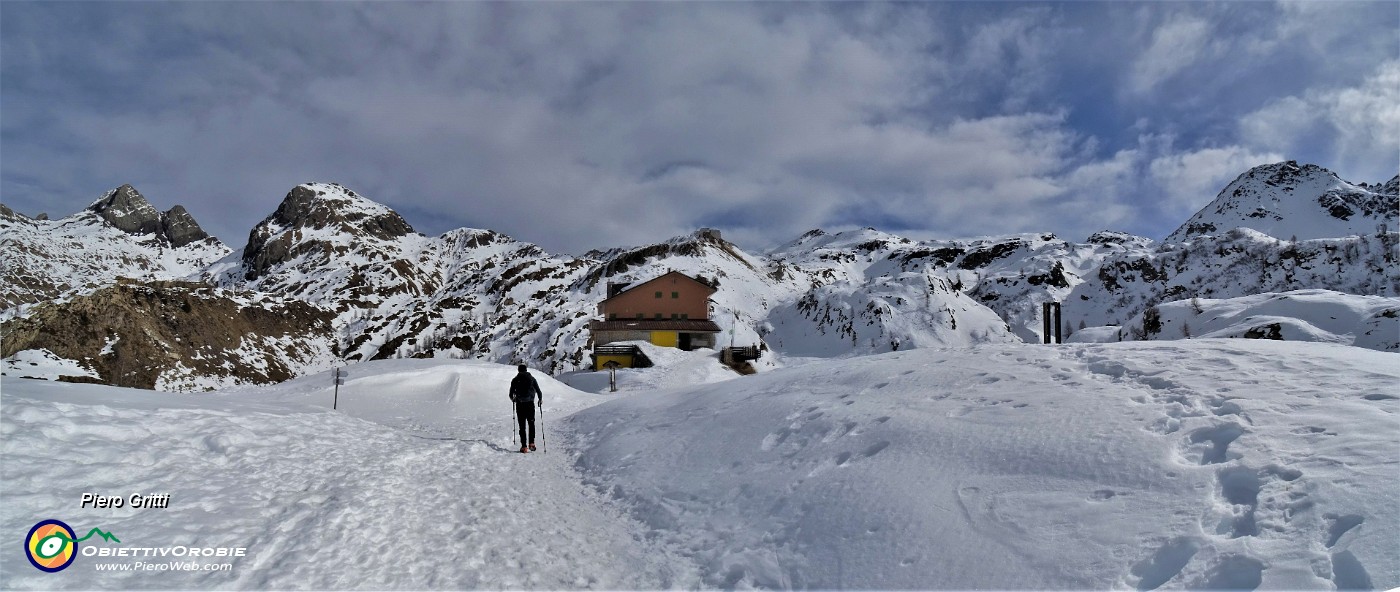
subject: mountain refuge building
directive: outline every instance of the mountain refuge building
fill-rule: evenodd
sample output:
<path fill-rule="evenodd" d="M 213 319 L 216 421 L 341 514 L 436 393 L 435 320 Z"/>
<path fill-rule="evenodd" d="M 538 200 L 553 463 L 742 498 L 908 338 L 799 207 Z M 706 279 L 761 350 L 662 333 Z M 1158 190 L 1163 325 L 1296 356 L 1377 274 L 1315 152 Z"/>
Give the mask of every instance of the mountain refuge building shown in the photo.
<path fill-rule="evenodd" d="M 609 344 L 626 341 L 647 341 L 658 346 L 679 348 L 688 351 L 698 347 L 715 348 L 719 328 L 710 318 L 709 298 L 717 289 L 684 273 L 672 271 L 656 278 L 630 287 L 626 284 L 609 284 L 607 298 L 599 304 L 598 311 L 601 319 L 590 322 L 591 339 L 594 345 L 594 369 L 601 369 L 611 361 L 621 367 L 633 367 L 637 362 L 631 348 L 608 348 Z"/>

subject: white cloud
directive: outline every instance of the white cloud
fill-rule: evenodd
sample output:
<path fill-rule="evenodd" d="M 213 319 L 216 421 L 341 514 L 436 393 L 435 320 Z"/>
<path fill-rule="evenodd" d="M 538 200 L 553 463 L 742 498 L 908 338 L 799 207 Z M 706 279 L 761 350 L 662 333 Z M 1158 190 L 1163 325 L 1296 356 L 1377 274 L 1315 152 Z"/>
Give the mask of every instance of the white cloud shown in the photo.
<path fill-rule="evenodd" d="M 1140 232 L 1155 209 L 1131 206 L 1162 195 L 1151 183 L 1167 181 L 1169 203 L 1198 205 L 1261 156 L 1305 159 L 1293 147 L 1334 143 L 1355 159 L 1395 144 L 1394 67 L 1365 85 L 1303 93 L 1300 85 L 1234 88 L 1235 75 L 1276 57 L 1290 66 L 1300 44 L 1260 42 L 1251 54 L 1222 32 L 1259 17 L 1258 39 L 1304 39 L 1294 28 L 1274 34 L 1270 6 L 1006 7 L 968 4 L 286 4 L 255 12 L 217 4 L 187 4 L 173 10 L 83 4 L 89 26 L 15 35 L 20 23 L 70 19 L 40 5 L 23 5 L 1 40 L 6 70 L 4 189 L 14 205 L 74 192 L 81 203 L 40 207 L 58 215 L 83 206 L 109 186 L 131 181 L 164 207 L 182 202 L 214 233 L 234 244 L 297 182 L 335 180 L 400 209 L 420 230 L 435 232 L 461 225 L 485 226 L 560 251 L 652 242 L 708 224 L 760 246 L 784 241 L 813 226 L 875 225 L 891 230 L 946 235 L 1052 230 L 1072 237 L 1111 227 Z M 1186 143 L 1198 152 L 1174 153 L 1176 137 Z M 1337 37 L 1312 35 L 1334 52 Z M 1133 142 L 1155 134 L 1162 147 Z M 1241 122 L 1240 109 L 1259 111 Z"/>
<path fill-rule="evenodd" d="M 1400 60 L 1392 60 L 1383 64 L 1358 85 L 1350 87 L 1310 89 L 1301 96 L 1282 97 L 1241 118 L 1239 124 L 1240 136 L 1248 143 L 1261 149 L 1291 153 L 1306 149 L 1325 151 L 1331 160 L 1323 165 L 1351 176 L 1367 175 L 1356 180 L 1384 180 L 1395 174 L 1397 163 L 1400 159 Z"/>
<path fill-rule="evenodd" d="M 1182 221 L 1212 201 L 1221 189 L 1238 176 L 1254 166 L 1286 160 L 1282 155 L 1275 153 L 1256 153 L 1238 145 L 1219 148 L 1209 148 L 1157 157 L 1150 162 L 1149 169 L 1152 178 L 1164 195 L 1163 212 L 1180 217 Z"/>
<path fill-rule="evenodd" d="M 1129 78 L 1130 89 L 1135 93 L 1146 94 L 1192 65 L 1215 54 L 1217 47 L 1212 38 L 1211 24 L 1204 19 L 1187 16 L 1178 16 L 1157 27 L 1153 33 L 1151 43 L 1135 60 Z"/>

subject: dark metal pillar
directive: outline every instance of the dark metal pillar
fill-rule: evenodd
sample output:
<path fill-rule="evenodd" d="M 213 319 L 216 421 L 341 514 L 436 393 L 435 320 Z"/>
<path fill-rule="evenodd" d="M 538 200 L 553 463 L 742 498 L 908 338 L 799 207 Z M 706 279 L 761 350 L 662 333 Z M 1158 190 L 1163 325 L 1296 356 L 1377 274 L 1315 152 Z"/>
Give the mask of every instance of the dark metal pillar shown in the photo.
<path fill-rule="evenodd" d="M 1042 330 L 1043 343 L 1050 344 L 1053 335 L 1054 343 L 1058 344 L 1062 342 L 1062 336 L 1061 305 L 1057 302 L 1046 302 L 1042 304 Z"/>

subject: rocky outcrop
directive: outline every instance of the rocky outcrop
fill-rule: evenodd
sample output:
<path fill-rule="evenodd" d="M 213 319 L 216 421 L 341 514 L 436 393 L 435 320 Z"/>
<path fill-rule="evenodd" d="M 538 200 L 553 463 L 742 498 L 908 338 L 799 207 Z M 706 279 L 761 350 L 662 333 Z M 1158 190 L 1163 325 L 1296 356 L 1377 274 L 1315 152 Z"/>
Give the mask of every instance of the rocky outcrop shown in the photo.
<path fill-rule="evenodd" d="M 301 301 L 258 298 L 191 282 L 122 282 L 67 302 L 41 305 L 26 317 L 5 322 L 1 328 L 5 336 L 0 357 L 8 357 L 19 351 L 45 349 L 63 358 L 79 361 L 94 370 L 105 383 L 121 386 L 167 390 L 198 390 L 202 386 L 276 383 L 292 378 L 308 367 L 327 365 L 335 358 L 329 312 Z"/>
<path fill-rule="evenodd" d="M 160 212 L 131 185 L 125 184 L 110 191 L 102 198 L 90 205 L 88 209 L 112 226 L 132 235 L 153 235 L 175 247 L 180 247 L 210 237 L 183 207 L 178 205 L 166 212 Z"/>

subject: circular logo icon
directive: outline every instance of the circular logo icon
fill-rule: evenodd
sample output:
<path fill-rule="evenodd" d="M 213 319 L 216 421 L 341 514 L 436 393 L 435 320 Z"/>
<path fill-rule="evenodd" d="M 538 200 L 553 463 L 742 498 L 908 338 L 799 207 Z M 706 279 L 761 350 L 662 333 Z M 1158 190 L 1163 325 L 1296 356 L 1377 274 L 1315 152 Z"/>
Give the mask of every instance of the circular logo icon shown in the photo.
<path fill-rule="evenodd" d="M 58 572 L 69 566 L 77 555 L 76 532 L 63 521 L 49 519 L 37 523 L 29 532 L 25 540 L 26 554 L 31 564 L 38 569 L 47 572 Z"/>

